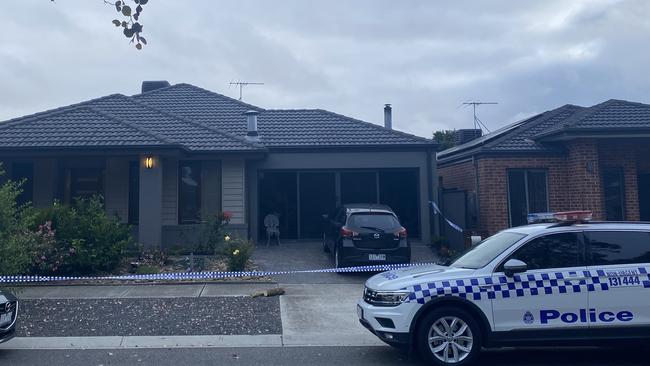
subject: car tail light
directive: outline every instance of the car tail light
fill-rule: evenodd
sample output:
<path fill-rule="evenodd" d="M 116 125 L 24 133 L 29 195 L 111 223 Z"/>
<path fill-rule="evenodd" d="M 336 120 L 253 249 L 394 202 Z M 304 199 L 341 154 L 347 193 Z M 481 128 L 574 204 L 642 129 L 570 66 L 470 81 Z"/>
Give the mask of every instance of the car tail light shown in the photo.
<path fill-rule="evenodd" d="M 395 237 L 403 239 L 407 238 L 407 230 L 403 227 L 398 230 L 398 231 L 394 233 Z"/>
<path fill-rule="evenodd" d="M 344 226 L 340 229 L 340 233 L 342 237 L 346 238 L 350 238 L 355 237 L 359 235 L 359 233 L 355 232 Z"/>

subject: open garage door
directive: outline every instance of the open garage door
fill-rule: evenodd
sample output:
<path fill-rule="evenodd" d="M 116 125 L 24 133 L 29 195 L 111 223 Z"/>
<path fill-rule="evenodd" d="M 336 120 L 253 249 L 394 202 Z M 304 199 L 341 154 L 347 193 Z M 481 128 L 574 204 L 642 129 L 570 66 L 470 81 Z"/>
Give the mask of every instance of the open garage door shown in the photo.
<path fill-rule="evenodd" d="M 321 239 L 324 222 L 321 215 L 333 212 L 336 207 L 348 203 L 381 203 L 390 206 L 396 213 L 412 238 L 420 238 L 420 226 L 419 177 L 417 169 L 386 169 L 372 170 L 365 170 L 332 171 L 320 170 L 298 171 L 265 171 L 260 174 L 259 183 L 259 238 L 266 238 L 263 220 L 267 214 L 274 213 L 279 217 L 280 223 L 281 237 L 289 239 Z"/>

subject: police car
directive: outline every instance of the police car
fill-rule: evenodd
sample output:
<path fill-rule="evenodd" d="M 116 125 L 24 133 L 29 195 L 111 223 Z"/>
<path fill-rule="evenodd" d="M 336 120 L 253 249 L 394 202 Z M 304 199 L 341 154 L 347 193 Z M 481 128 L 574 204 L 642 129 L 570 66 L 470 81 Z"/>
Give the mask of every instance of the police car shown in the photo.
<path fill-rule="evenodd" d="M 650 224 L 626 222 L 591 222 L 591 213 L 583 211 L 553 213 L 554 222 L 544 222 L 504 230 L 484 240 L 444 265 L 419 266 L 385 272 L 372 277 L 366 282 L 363 297 L 358 303 L 357 312 L 361 323 L 386 343 L 416 350 L 425 358 L 439 365 L 465 365 L 473 362 L 482 347 L 569 344 L 610 344 L 614 341 L 648 340 L 650 333 Z"/>

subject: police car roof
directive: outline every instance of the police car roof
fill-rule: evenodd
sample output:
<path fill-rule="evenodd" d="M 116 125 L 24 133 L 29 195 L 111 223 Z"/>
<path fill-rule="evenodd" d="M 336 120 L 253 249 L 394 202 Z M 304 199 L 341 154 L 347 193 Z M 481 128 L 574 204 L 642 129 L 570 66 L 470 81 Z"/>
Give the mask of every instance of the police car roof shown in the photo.
<path fill-rule="evenodd" d="M 558 232 L 570 230 L 577 228 L 585 230 L 591 229 L 596 230 L 635 230 L 650 231 L 650 222 L 635 222 L 631 221 L 621 222 L 606 221 L 608 222 L 590 221 L 592 222 L 580 223 L 568 223 L 564 224 L 558 223 L 544 223 L 534 224 L 510 228 L 505 230 L 507 232 L 514 232 L 529 235 L 535 234 L 547 231 L 558 231 Z"/>

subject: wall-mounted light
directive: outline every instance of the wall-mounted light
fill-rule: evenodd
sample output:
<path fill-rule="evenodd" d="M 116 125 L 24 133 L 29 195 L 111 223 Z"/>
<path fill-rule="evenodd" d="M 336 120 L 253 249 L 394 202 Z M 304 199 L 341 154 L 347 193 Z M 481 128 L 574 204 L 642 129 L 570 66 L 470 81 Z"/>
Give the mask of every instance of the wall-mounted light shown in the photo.
<path fill-rule="evenodd" d="M 150 169 L 152 169 L 154 166 L 154 158 L 151 156 L 146 156 L 144 159 L 144 164 L 145 168 Z"/>

